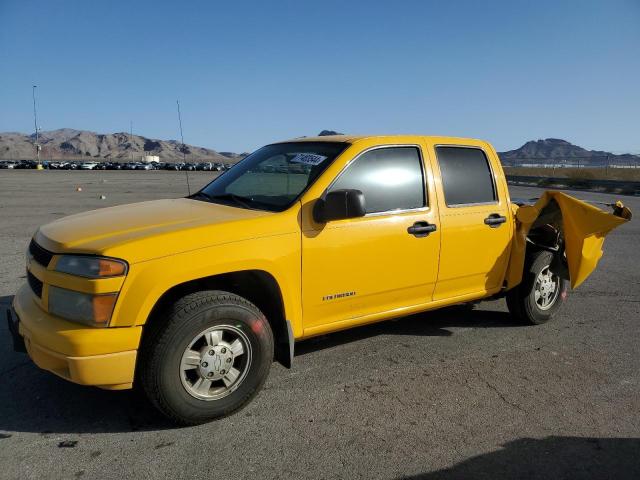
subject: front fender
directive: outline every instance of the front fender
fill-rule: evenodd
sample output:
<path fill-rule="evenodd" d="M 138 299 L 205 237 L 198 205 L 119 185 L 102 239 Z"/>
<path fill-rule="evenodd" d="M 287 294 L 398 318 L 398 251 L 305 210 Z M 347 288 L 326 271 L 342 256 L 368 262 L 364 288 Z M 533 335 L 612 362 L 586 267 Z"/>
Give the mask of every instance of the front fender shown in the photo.
<path fill-rule="evenodd" d="M 131 265 L 113 314 L 111 326 L 144 325 L 152 309 L 163 294 L 176 285 L 216 275 L 247 270 L 262 270 L 272 275 L 278 283 L 282 294 L 286 318 L 291 324 L 295 337 L 302 335 L 302 327 L 300 291 L 300 240 L 298 232 L 235 242 L 173 255 Z"/>
<path fill-rule="evenodd" d="M 613 205 L 613 213 L 608 213 L 590 204 L 558 191 L 545 191 L 535 205 L 519 207 L 515 212 L 516 224 L 511 254 L 506 276 L 506 289 L 512 288 L 521 283 L 524 265 L 528 232 L 543 213 L 545 223 L 552 223 L 560 228 L 563 234 L 571 287 L 575 288 L 582 284 L 595 269 L 599 260 L 603 254 L 602 248 L 605 237 L 610 231 L 632 219 L 631 211 L 619 202 Z"/>

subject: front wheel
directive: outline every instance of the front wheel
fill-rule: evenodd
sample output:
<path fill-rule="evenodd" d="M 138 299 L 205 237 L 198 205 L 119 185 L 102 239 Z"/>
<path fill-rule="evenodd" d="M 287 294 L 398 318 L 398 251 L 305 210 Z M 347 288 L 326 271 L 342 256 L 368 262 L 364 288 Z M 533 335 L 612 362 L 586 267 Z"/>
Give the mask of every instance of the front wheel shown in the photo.
<path fill-rule="evenodd" d="M 172 306 L 169 312 L 147 327 L 151 329 L 145 337 L 138 366 L 140 382 L 145 394 L 160 412 L 177 423 L 188 425 L 198 424 L 228 415 L 242 408 L 257 394 L 267 377 L 273 358 L 273 335 L 268 321 L 256 306 L 237 295 L 220 291 L 206 291 L 187 295 Z"/>
<path fill-rule="evenodd" d="M 513 316 L 524 322 L 537 325 L 548 322 L 561 306 L 568 293 L 569 282 L 551 271 L 550 267 L 553 259 L 553 253 L 546 251 L 539 251 L 531 254 L 526 263 L 521 284 L 507 292 L 506 298 L 508 309 Z"/>

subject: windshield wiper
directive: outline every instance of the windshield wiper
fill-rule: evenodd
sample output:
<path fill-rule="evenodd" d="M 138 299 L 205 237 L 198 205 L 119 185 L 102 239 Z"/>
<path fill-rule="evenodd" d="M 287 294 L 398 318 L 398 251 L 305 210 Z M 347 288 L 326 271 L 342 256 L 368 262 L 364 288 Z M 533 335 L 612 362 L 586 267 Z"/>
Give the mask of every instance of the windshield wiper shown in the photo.
<path fill-rule="evenodd" d="M 192 199 L 203 198 L 207 200 L 211 200 L 211 196 L 208 194 L 202 191 L 199 191 L 186 198 L 188 198 Z"/>
<path fill-rule="evenodd" d="M 256 209 L 252 207 L 247 203 L 253 201 L 249 198 L 241 196 L 231 193 L 224 193 L 220 194 L 211 195 L 205 194 L 211 200 L 230 200 L 244 208 L 254 210 Z"/>

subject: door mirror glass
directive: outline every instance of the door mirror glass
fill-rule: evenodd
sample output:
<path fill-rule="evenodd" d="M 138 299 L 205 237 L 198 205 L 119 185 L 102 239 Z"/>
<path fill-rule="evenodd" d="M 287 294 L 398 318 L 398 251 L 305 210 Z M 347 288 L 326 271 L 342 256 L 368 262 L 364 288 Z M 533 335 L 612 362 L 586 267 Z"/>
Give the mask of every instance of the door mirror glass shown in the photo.
<path fill-rule="evenodd" d="M 318 199 L 314 206 L 313 214 L 314 220 L 318 223 L 325 223 L 329 221 L 352 218 L 363 217 L 366 212 L 364 195 L 360 190 L 350 189 L 343 189 L 329 192 L 324 199 Z"/>

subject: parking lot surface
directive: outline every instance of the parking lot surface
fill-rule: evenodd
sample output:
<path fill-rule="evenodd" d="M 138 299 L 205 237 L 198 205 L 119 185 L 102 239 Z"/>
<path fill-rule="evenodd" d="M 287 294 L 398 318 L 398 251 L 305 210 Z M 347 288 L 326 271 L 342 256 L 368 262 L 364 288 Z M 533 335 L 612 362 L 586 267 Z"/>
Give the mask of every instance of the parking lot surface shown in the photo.
<path fill-rule="evenodd" d="M 4 171 L 0 172 L 0 478 L 209 478 L 213 479 L 268 478 L 430 479 L 595 478 L 640 479 L 640 223 L 637 219 L 613 232 L 605 243 L 605 255 L 593 276 L 570 296 L 553 323 L 541 326 L 521 326 L 510 319 L 503 300 L 481 303 L 472 311 L 454 308 L 377 324 L 298 343 L 292 370 L 274 364 L 265 388 L 247 408 L 226 419 L 198 427 L 176 428 L 157 416 L 131 392 L 110 392 L 70 384 L 33 366 L 26 356 L 12 351 L 3 311 L 24 279 L 24 250 L 38 225 L 80 211 L 143 200 L 186 195 L 185 172 Z M 202 186 L 217 174 L 207 172 L 190 173 L 191 186 Z M 531 188 L 512 188 L 512 197 L 537 197 L 542 190 Z M 611 202 L 616 196 L 573 191 L 576 197 Z M 636 214 L 640 213 L 640 197 L 621 198 Z"/>

